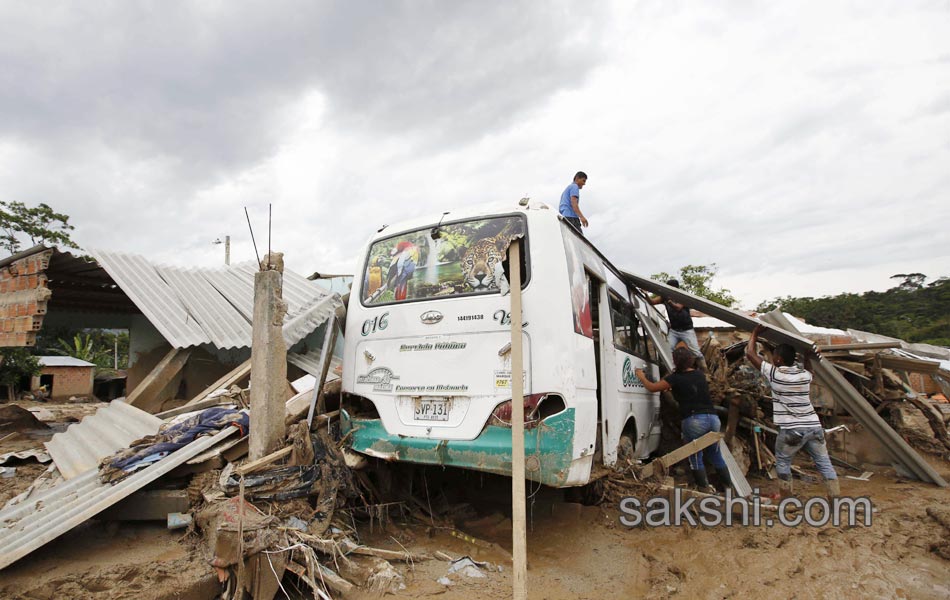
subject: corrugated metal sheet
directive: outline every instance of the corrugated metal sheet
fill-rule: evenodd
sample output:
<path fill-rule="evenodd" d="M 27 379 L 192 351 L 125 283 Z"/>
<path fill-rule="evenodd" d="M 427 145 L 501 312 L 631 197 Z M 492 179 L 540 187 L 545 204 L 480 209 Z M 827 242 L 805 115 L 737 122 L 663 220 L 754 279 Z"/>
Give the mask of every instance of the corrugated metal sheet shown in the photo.
<path fill-rule="evenodd" d="M 931 482 L 941 487 L 948 487 L 948 484 L 937 471 L 906 442 L 874 409 L 860 393 L 825 359 L 811 361 L 811 368 L 816 379 L 835 394 L 836 400 L 866 429 L 871 432 L 891 456 L 911 474 L 921 480 Z M 763 321 L 789 332 L 796 332 L 795 328 L 779 309 L 760 316 Z"/>
<path fill-rule="evenodd" d="M 66 356 L 37 356 L 40 365 L 47 367 L 94 367 L 97 365 L 77 358 Z"/>
<path fill-rule="evenodd" d="M 156 268 L 147 259 L 136 255 L 93 249 L 87 249 L 91 254 L 172 346 L 184 348 L 209 343 L 213 341 L 182 303 L 175 291 L 160 275 Z"/>
<path fill-rule="evenodd" d="M 45 445 L 50 455 L 64 478 L 68 480 L 96 467 L 101 459 L 113 454 L 118 450 L 129 446 L 132 442 L 145 436 L 156 434 L 163 421 L 153 415 L 120 401 L 115 400 L 92 415 L 87 416 L 79 423 L 70 426 L 66 431 L 56 434 Z"/>
<path fill-rule="evenodd" d="M 162 277 L 176 292 L 186 308 L 195 318 L 216 347 L 223 348 L 241 347 L 249 343 L 249 319 L 236 310 L 226 298 L 198 270 L 159 266 L 158 271 Z"/>
<path fill-rule="evenodd" d="M 4 568 L 96 515 L 201 453 L 215 446 L 237 431 L 235 427 L 229 427 L 215 435 L 198 439 L 151 466 L 136 473 L 115 485 L 104 484 L 99 481 L 97 469 L 92 469 L 75 478 L 64 482 L 28 501 L 0 512 L 0 569 Z"/>
<path fill-rule="evenodd" d="M 51 458 L 49 454 L 38 449 L 30 449 L 21 451 L 9 452 L 0 455 L 0 465 L 3 465 L 13 459 L 24 460 L 32 458 L 41 463 L 46 463 L 50 462 Z"/>
<path fill-rule="evenodd" d="M 285 320 L 283 328 L 283 334 L 286 345 L 290 347 L 316 330 L 331 316 L 335 313 L 337 305 L 342 302 L 337 295 L 333 293 L 332 297 L 320 298 L 315 299 L 308 305 L 303 306 L 294 316 L 288 316 Z"/>
<path fill-rule="evenodd" d="M 283 276 L 282 288 L 283 298 L 288 307 L 288 316 L 293 316 L 299 314 L 317 298 L 323 298 L 331 294 L 326 289 L 292 271 L 285 269 Z M 253 292 L 253 288 L 254 276 L 257 271 L 255 263 L 241 263 L 233 267 L 231 271 L 240 278 L 249 289 Z M 251 294 L 251 305 L 250 314 L 253 314 L 253 293 Z M 318 293 L 313 292 L 318 289 Z"/>
<path fill-rule="evenodd" d="M 253 317 L 253 276 L 249 280 L 245 277 L 235 268 L 230 270 L 210 270 L 204 273 L 205 278 L 216 288 L 218 292 L 228 299 L 229 303 L 250 323 Z"/>
<path fill-rule="evenodd" d="M 174 347 L 182 348 L 209 343 L 221 349 L 250 347 L 254 278 L 257 268 L 254 263 L 244 263 L 227 268 L 183 268 L 155 265 L 141 257 L 117 252 L 89 249 L 90 253 L 145 315 Z M 342 302 L 338 295 L 329 293 L 322 287 L 291 271 L 285 270 L 283 274 L 283 297 L 288 306 L 284 334 L 288 346 L 295 344 L 318 327 Z"/>

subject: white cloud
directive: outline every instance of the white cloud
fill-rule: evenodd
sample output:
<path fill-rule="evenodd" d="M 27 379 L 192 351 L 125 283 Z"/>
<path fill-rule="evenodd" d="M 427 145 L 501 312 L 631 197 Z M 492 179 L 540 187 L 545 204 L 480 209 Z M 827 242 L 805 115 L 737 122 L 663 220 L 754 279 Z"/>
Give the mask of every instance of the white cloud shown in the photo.
<path fill-rule="evenodd" d="M 214 264 L 223 252 L 210 241 L 230 233 L 235 260 L 253 258 L 243 207 L 250 210 L 260 251 L 266 245 L 267 203 L 274 206 L 273 242 L 297 271 L 351 271 L 361 245 L 380 225 L 473 203 L 531 196 L 554 203 L 576 169 L 591 174 L 581 200 L 591 221 L 590 236 L 616 263 L 645 274 L 692 264 L 718 263 L 722 280 L 750 306 L 778 295 L 816 295 L 888 287 L 890 274 L 911 270 L 935 276 L 950 274 L 950 256 L 942 229 L 950 216 L 950 40 L 950 10 L 944 4 L 899 2 L 762 5 L 740 2 L 694 5 L 648 0 L 594 9 L 587 3 L 404 3 L 223 5 L 205 2 L 176 8 L 119 2 L 88 11 L 7 5 L 0 11 L 0 167 L 0 188 L 6 198 L 47 203 L 71 215 L 81 244 L 139 252 L 168 262 Z"/>

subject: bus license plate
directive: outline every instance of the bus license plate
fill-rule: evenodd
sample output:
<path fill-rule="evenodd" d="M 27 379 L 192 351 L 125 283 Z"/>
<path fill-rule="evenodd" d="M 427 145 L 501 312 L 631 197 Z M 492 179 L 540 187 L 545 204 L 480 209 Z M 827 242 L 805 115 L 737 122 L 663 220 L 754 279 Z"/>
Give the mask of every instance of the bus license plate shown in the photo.
<path fill-rule="evenodd" d="M 433 421 L 448 421 L 450 407 L 448 401 L 441 399 L 417 399 L 415 402 L 414 416 L 416 420 Z"/>

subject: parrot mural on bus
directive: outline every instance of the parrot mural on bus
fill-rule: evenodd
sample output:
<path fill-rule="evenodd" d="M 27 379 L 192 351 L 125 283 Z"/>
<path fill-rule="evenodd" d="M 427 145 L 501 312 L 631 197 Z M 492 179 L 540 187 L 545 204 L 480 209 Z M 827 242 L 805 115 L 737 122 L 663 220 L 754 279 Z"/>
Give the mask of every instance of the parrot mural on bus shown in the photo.
<path fill-rule="evenodd" d="M 392 258 L 387 277 L 386 287 L 393 290 L 396 301 L 407 299 L 409 282 L 412 278 L 420 257 L 419 247 L 407 240 L 399 242 L 391 252 Z"/>

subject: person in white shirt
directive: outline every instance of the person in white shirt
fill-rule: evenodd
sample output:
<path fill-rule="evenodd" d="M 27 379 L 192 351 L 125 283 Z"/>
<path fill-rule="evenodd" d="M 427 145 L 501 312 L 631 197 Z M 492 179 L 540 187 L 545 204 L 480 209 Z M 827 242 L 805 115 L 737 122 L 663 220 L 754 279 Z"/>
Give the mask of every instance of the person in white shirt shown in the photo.
<path fill-rule="evenodd" d="M 812 374 L 808 371 L 809 357 L 805 357 L 803 369 L 795 364 L 796 351 L 789 344 L 780 344 L 773 352 L 774 365 L 763 359 L 756 351 L 758 336 L 765 328 L 759 324 L 753 331 L 746 348 L 746 356 L 767 380 L 772 390 L 773 410 L 773 420 L 779 430 L 775 444 L 776 472 L 779 478 L 780 493 L 782 497 L 789 497 L 792 493 L 791 465 L 793 456 L 803 448 L 811 457 L 822 476 L 829 497 L 840 496 L 840 486 L 836 472 L 831 462 L 824 439 L 824 431 L 818 416 L 810 400 L 810 389 Z"/>

